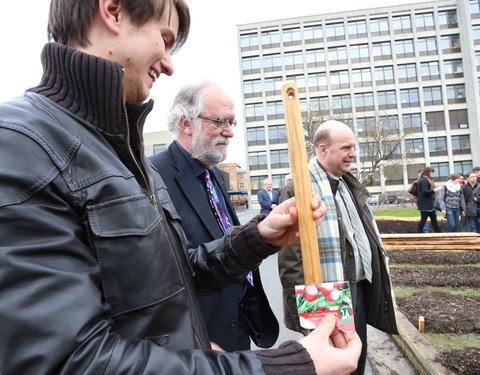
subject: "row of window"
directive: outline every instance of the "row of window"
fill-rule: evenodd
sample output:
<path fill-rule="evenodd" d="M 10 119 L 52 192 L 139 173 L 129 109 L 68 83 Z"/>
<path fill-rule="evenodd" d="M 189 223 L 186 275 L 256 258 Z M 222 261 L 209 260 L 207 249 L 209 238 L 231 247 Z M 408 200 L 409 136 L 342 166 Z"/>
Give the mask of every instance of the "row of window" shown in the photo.
<path fill-rule="evenodd" d="M 250 74 L 259 73 L 262 68 L 265 72 L 281 70 L 283 65 L 287 69 L 303 69 L 305 62 L 308 67 L 321 66 L 325 66 L 327 58 L 330 65 L 335 64 L 346 64 L 349 57 L 351 63 L 362 62 L 369 62 L 372 54 L 374 60 L 388 60 L 392 59 L 392 49 L 391 42 L 388 41 L 384 42 L 372 43 L 371 53 L 368 44 L 352 45 L 347 48 L 346 46 L 329 47 L 326 53 L 324 49 L 312 49 L 304 51 L 296 51 L 263 55 L 262 57 L 258 56 L 242 57 L 242 70 L 244 74 Z M 432 55 L 438 55 L 437 41 L 437 37 L 428 37 L 416 39 L 417 46 L 416 48 L 421 56 Z M 393 50 L 397 57 L 402 58 L 415 57 L 414 39 L 405 39 L 394 42 Z M 440 40 L 441 49 L 443 53 L 455 53 L 460 52 L 460 43 L 459 34 L 441 35 Z M 477 37 L 480 37 L 480 29 Z"/>
<path fill-rule="evenodd" d="M 385 182 L 387 185 L 392 184 L 403 184 L 403 169 L 395 165 L 391 167 L 387 166 L 384 169 Z M 450 175 L 449 166 L 449 162 L 436 162 L 429 165 L 435 169 L 436 180 L 440 181 L 447 180 Z M 454 161 L 453 166 L 453 172 L 466 174 L 474 168 L 471 160 L 464 160 L 462 161 Z M 423 164 L 407 164 L 407 177 L 409 182 L 412 182 L 417 179 L 419 169 L 426 166 Z M 259 190 L 263 188 L 263 180 L 268 177 L 265 174 L 260 176 L 251 176 L 250 181 L 252 193 L 254 194 Z M 284 184 L 286 174 L 273 174 L 271 177 L 274 188 L 281 188 Z M 372 185 L 379 185 L 379 179 L 377 175 Z"/>
<path fill-rule="evenodd" d="M 378 119 L 371 117 L 360 117 L 356 119 L 356 129 L 360 138 L 376 125 L 386 130 L 394 130 L 399 128 L 399 117 L 396 115 L 383 116 Z M 427 132 L 439 130 L 445 130 L 446 124 L 445 119 L 445 115 L 443 111 L 425 112 L 425 124 Z M 452 110 L 448 111 L 449 123 L 451 129 L 464 129 L 468 128 L 468 116 L 466 108 L 459 110 Z M 410 113 L 401 115 L 403 124 L 403 128 L 410 133 L 422 131 L 422 118 L 420 113 Z M 268 128 L 268 135 L 269 145 L 287 143 L 287 135 L 285 125 L 270 125 Z M 264 127 L 251 127 L 247 129 L 247 146 L 266 145 L 266 132 Z M 346 123 L 353 128 L 353 120 L 342 120 Z"/>
<path fill-rule="evenodd" d="M 448 154 L 447 145 L 447 136 L 440 136 L 438 137 L 432 137 L 428 138 L 428 148 L 430 156 L 445 156 Z M 424 142 L 423 138 L 415 138 L 413 139 L 405 139 L 404 144 L 405 152 L 408 157 L 423 157 L 425 153 Z M 273 169 L 290 167 L 289 160 L 289 154 L 287 149 L 282 149 L 278 150 L 272 150 L 269 152 L 270 158 L 270 167 Z M 456 135 L 451 137 L 451 149 L 453 154 L 466 154 L 470 153 L 470 139 L 469 135 Z M 267 152 L 262 151 L 260 152 L 250 152 L 248 156 L 249 170 L 256 170 L 267 169 Z M 369 157 L 371 148 L 369 147 L 369 143 L 358 143 L 358 153 L 361 158 Z M 391 152 L 395 156 L 401 157 L 401 149 L 398 147 Z"/>
<path fill-rule="evenodd" d="M 410 15 L 401 15 L 392 17 L 391 27 L 387 17 L 375 18 L 368 20 L 361 20 L 349 21 L 346 25 L 342 22 L 338 22 L 326 24 L 323 30 L 322 24 L 303 26 L 303 38 L 306 43 L 313 42 L 323 42 L 324 35 L 329 40 L 344 40 L 347 33 L 350 38 L 359 38 L 367 36 L 367 25 L 369 25 L 372 36 L 383 35 L 389 35 L 391 29 L 395 33 L 399 33 L 412 32 L 412 21 Z M 277 30 L 262 31 L 259 37 L 257 33 L 244 34 L 240 36 L 240 43 L 242 50 L 246 50 L 257 49 L 260 44 L 265 48 L 280 46 L 281 41 L 286 46 L 300 44 L 302 40 L 302 30 L 300 27 L 284 28 L 281 33 Z M 418 31 L 435 30 L 434 12 L 415 14 L 415 26 Z M 438 24 L 440 28 L 446 28 L 457 27 L 458 23 L 456 9 L 438 11 Z"/>
<path fill-rule="evenodd" d="M 399 90 L 399 95 L 400 103 L 397 103 L 397 94 L 395 90 L 378 91 L 376 94 L 372 92 L 358 93 L 353 94 L 353 104 L 357 112 L 372 111 L 376 109 L 376 105 L 380 110 L 391 109 L 396 109 L 398 104 L 403 108 L 414 107 L 419 107 L 420 103 L 419 88 L 407 88 Z M 284 112 L 283 102 L 279 101 L 267 102 L 265 107 L 263 103 L 254 103 L 245 105 L 245 113 L 247 122 L 252 121 L 263 121 L 265 113 L 268 119 L 272 119 L 283 118 Z M 352 112 L 352 97 L 350 93 L 343 95 L 333 95 L 329 104 L 329 97 L 321 97 L 311 98 L 310 103 L 310 109 L 315 110 L 342 112 Z M 429 106 L 446 104 L 443 99 L 441 86 L 423 87 L 423 106 Z M 446 94 L 448 104 L 463 103 L 466 101 L 464 84 L 446 85 Z M 306 100 L 301 98 L 300 103 L 304 110 L 308 110 Z"/>
<path fill-rule="evenodd" d="M 396 75 L 400 83 L 409 82 L 417 82 L 419 77 L 417 74 L 417 66 L 414 62 L 410 64 L 400 64 L 395 67 L 391 65 L 375 67 L 372 72 L 372 68 L 351 69 L 351 76 L 348 70 L 332 71 L 327 75 L 327 72 L 319 72 L 307 74 L 306 79 L 304 74 L 286 76 L 286 80 L 295 82 L 301 92 L 305 92 L 305 87 L 309 87 L 311 91 L 318 90 L 323 90 L 328 88 L 328 78 L 329 76 L 331 89 L 344 88 L 349 88 L 352 81 L 354 87 L 371 86 L 374 79 L 377 85 L 394 84 L 394 76 Z M 243 86 L 245 98 L 257 97 L 261 97 L 264 89 L 267 96 L 280 94 L 283 81 L 282 77 L 270 77 L 263 79 L 245 80 Z M 431 80 L 440 79 L 440 61 L 428 61 L 419 64 L 420 76 L 423 80 Z M 461 59 L 454 59 L 443 61 L 443 73 L 446 78 L 456 78 L 463 77 L 463 67 Z"/>

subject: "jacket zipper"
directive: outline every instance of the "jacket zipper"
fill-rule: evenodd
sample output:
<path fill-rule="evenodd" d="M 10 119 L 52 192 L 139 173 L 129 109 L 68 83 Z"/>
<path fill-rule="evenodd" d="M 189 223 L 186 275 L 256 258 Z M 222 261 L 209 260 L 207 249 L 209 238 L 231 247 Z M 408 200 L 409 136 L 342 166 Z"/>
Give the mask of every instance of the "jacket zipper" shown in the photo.
<path fill-rule="evenodd" d="M 145 187 L 147 191 L 147 196 L 154 207 L 157 207 L 156 199 L 155 195 L 147 177 L 146 171 L 142 167 L 140 162 L 136 158 L 131 145 L 131 139 L 130 126 L 125 101 L 122 101 L 123 111 L 126 128 L 126 143 L 129 154 L 135 165 L 140 173 Z M 141 114 L 140 114 L 139 118 L 142 117 L 146 110 L 145 108 Z M 124 81 L 124 70 L 122 70 L 122 78 Z M 138 129 L 138 122 L 137 124 L 136 124 Z"/>

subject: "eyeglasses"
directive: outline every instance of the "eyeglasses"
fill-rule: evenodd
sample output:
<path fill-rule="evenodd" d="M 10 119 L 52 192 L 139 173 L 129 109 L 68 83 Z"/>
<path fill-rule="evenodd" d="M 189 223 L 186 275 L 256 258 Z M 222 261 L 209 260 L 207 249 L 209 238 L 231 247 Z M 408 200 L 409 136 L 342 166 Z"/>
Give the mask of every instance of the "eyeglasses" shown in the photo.
<path fill-rule="evenodd" d="M 229 125 L 233 128 L 235 128 L 237 124 L 237 121 L 229 118 L 220 117 L 216 118 L 207 116 L 199 115 L 196 117 L 202 119 L 211 121 L 216 123 L 217 127 L 224 129 Z"/>

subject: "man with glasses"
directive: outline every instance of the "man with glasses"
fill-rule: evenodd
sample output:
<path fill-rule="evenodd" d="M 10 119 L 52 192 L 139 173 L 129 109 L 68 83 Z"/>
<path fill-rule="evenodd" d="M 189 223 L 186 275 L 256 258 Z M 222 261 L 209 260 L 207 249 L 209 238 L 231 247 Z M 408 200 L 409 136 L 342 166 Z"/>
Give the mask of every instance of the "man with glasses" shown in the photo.
<path fill-rule="evenodd" d="M 211 81 L 183 87 L 175 97 L 168 122 L 169 129 L 177 139 L 165 151 L 152 157 L 151 161 L 160 173 L 168 189 L 171 198 L 182 220 L 182 227 L 190 243 L 194 247 L 221 237 L 230 226 L 240 224 L 230 201 L 222 172 L 215 166 L 227 158 L 227 147 L 234 134 L 233 130 L 236 124 L 233 101 L 222 88 Z M 250 336 L 259 347 L 271 347 L 278 337 L 278 323 L 270 308 L 262 286 L 258 269 L 248 274 L 243 282 L 230 286 L 221 293 L 199 299 L 200 304 L 210 339 L 226 351 L 246 350 L 250 348 Z"/>

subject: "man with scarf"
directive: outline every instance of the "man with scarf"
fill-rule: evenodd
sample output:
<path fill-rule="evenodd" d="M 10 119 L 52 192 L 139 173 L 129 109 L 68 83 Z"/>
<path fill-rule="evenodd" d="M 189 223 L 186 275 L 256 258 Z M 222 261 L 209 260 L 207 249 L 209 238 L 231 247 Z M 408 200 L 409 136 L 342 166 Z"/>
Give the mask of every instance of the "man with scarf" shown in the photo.
<path fill-rule="evenodd" d="M 320 125 L 314 136 L 314 144 L 317 156 L 308 163 L 312 190 L 321 196 L 327 208 L 327 213 L 317 231 L 322 277 L 323 282 L 344 280 L 350 282 L 352 295 L 356 330 L 362 341 L 362 352 L 355 374 L 363 374 L 366 364 L 367 342 L 367 323 L 385 332 L 397 334 L 391 288 L 387 267 L 386 256 L 375 221 L 366 201 L 369 195 L 368 190 L 349 172 L 356 155 L 356 142 L 354 134 L 347 125 L 337 121 L 329 120 Z M 306 334 L 310 333 L 301 327 L 297 313 L 294 286 L 304 284 L 300 245 L 294 245 L 282 249 L 278 259 L 280 276 L 283 288 L 284 306 L 284 318 L 287 328 Z M 282 191 L 280 202 L 294 195 L 293 184 L 289 183 Z"/>

